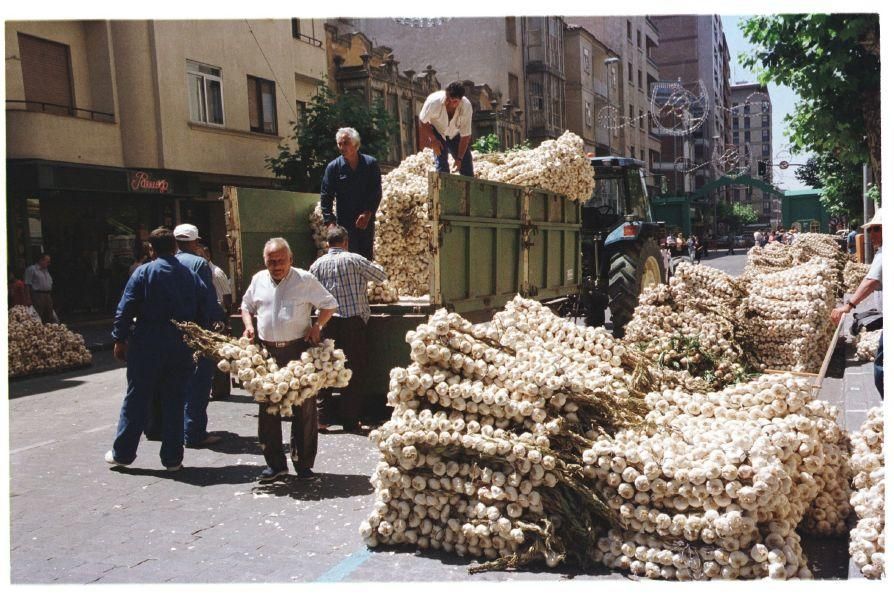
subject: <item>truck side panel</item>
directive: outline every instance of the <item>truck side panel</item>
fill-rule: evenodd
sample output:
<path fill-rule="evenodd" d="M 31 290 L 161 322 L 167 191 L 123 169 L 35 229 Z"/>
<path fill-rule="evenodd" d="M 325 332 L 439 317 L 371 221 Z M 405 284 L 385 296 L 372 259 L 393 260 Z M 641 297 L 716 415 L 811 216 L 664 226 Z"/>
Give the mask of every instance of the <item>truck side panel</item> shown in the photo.
<path fill-rule="evenodd" d="M 541 190 L 530 190 L 528 194 L 528 226 L 526 243 L 528 247 L 527 293 L 532 297 L 543 300 L 576 293 L 581 271 L 580 236 L 581 220 L 579 203 L 569 201 L 561 195 Z"/>

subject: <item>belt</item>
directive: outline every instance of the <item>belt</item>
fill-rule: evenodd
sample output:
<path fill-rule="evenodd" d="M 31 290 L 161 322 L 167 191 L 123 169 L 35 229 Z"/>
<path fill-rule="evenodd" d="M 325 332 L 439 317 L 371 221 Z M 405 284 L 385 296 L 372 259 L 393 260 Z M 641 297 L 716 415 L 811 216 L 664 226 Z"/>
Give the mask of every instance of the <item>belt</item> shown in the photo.
<path fill-rule="evenodd" d="M 275 342 L 260 340 L 263 345 L 267 346 L 271 346 L 277 348 L 282 348 L 297 344 L 299 339 L 289 341 L 281 342 Z"/>

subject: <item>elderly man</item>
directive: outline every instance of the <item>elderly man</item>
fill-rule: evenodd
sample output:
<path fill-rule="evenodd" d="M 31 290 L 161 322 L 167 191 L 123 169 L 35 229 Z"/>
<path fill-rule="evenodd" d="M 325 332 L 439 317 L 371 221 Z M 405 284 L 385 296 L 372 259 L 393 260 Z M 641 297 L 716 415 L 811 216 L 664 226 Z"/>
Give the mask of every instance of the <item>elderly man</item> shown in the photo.
<path fill-rule="evenodd" d="M 222 437 L 209 434 L 207 430 L 207 409 L 215 368 L 213 360 L 203 357 L 198 359 L 193 373 L 185 389 L 184 430 L 186 447 L 198 448 L 219 442 Z M 226 317 L 224 311 L 218 303 L 211 269 L 207 261 L 199 256 L 199 233 L 197 227 L 187 222 L 174 228 L 174 234 L 178 247 L 176 257 L 181 263 L 199 276 L 207 288 L 212 291 L 208 298 L 208 304 L 204 312 L 207 321 L 198 323 L 205 328 L 212 327 L 219 331 L 223 329 L 223 323 Z"/>
<path fill-rule="evenodd" d="M 388 277 L 382 267 L 357 254 L 349 252 L 349 234 L 343 227 L 334 227 L 329 230 L 327 238 L 329 249 L 326 255 L 320 257 L 310 266 L 310 271 L 335 298 L 338 303 L 338 311 L 330 322 L 330 334 L 337 346 L 345 352 L 348 366 L 354 373 L 350 385 L 339 394 L 338 402 L 330 393 L 324 396 L 324 421 L 337 421 L 347 433 L 360 431 L 360 419 L 364 406 L 363 392 L 356 383 L 363 380 L 360 375 L 365 367 L 367 358 L 366 341 L 366 326 L 370 313 L 367 291 L 368 282 L 382 282 Z M 321 425 L 320 430 L 325 431 L 325 426 Z"/>
<path fill-rule="evenodd" d="M 465 96 L 465 87 L 460 81 L 453 81 L 444 90 L 432 93 L 427 98 L 419 114 L 419 125 L 420 146 L 432 148 L 436 157 L 437 171 L 442 172 L 449 172 L 448 153 L 453 156 L 456 170 L 462 175 L 473 177 L 474 173 L 470 144 L 471 138 L 473 109 L 470 101 Z"/>
<path fill-rule="evenodd" d="M 877 249 L 868 273 L 846 303 L 833 309 L 831 313 L 831 318 L 836 325 L 845 314 L 856 308 L 859 304 L 873 292 L 882 290 L 882 210 L 878 209 L 869 223 L 863 225 L 863 229 L 870 238 L 873 247 Z M 879 340 L 874 369 L 874 375 L 876 387 L 883 399 L 883 336 Z"/>
<path fill-rule="evenodd" d="M 184 437 L 183 426 L 184 396 L 182 392 L 193 370 L 192 352 L 183 341 L 183 335 L 170 320 L 202 322 L 207 319 L 204 312 L 214 294 L 197 275 L 174 257 L 175 242 L 172 232 L 164 227 L 151 232 L 149 240 L 157 255 L 156 259 L 136 269 L 129 279 L 117 308 L 113 327 L 114 357 L 127 363 L 127 390 L 120 413 L 117 432 L 112 448 L 105 456 L 105 461 L 114 466 L 127 466 L 135 460 L 141 432 L 145 429 L 151 400 L 157 397 L 162 403 L 161 461 L 168 471 L 178 470 L 182 467 Z"/>
<path fill-rule="evenodd" d="M 359 152 L 361 140 L 358 132 L 354 128 L 346 127 L 338 130 L 336 134 L 336 142 L 341 155 L 327 165 L 322 179 L 320 197 L 324 223 L 328 225 L 340 225 L 348 231 L 351 237 L 350 251 L 372 260 L 375 225 L 375 214 L 382 197 L 381 173 L 376 158 Z M 333 199 L 337 203 L 333 210 Z"/>
<path fill-rule="evenodd" d="M 28 289 L 32 303 L 42 322 L 46 323 L 58 321 L 55 316 L 52 295 L 53 279 L 48 270 L 51 263 L 51 256 L 45 253 L 40 255 L 36 263 L 26 268 L 24 282 Z"/>
<path fill-rule="evenodd" d="M 292 253 L 286 239 L 276 237 L 267 241 L 263 253 L 266 269 L 255 274 L 243 297 L 241 308 L 246 337 L 253 340 L 257 337 L 261 346 L 267 349 L 279 366 L 298 359 L 304 350 L 320 341 L 321 332 L 339 304 L 314 276 L 306 271 L 292 267 Z M 313 478 L 312 469 L 317 451 L 318 427 L 316 399 L 310 398 L 302 403 L 300 411 L 293 414 L 290 440 L 291 458 L 299 478 Z M 281 416 L 269 414 L 263 404 L 259 406 L 258 437 L 267 465 L 260 477 L 260 481 L 268 482 L 289 474 L 282 444 Z M 315 307 L 319 312 L 316 324 L 311 322 L 311 312 Z M 257 316 L 257 335 L 252 318 L 253 314 Z"/>

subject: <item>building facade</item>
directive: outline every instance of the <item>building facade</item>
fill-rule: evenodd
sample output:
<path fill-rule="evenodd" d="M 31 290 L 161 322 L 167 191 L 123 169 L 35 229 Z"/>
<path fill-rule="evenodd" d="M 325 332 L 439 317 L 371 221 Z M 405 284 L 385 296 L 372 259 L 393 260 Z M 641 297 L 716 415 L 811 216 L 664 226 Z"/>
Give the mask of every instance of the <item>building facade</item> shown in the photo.
<path fill-rule="evenodd" d="M 766 86 L 754 82 L 731 85 L 732 106 L 731 111 L 731 126 L 732 143 L 743 159 L 743 172 L 751 177 L 773 183 L 773 158 L 772 103 Z M 761 222 L 777 226 L 781 220 L 781 199 L 764 191 L 745 186 L 733 186 L 731 193 L 733 202 L 744 202 L 750 204 L 757 214 Z"/>
<path fill-rule="evenodd" d="M 567 128 L 582 138 L 585 150 L 599 156 L 610 155 L 616 147 L 620 150 L 618 136 L 619 128 L 606 127 L 607 111 L 611 106 L 618 107 L 618 85 L 610 86 L 608 73 L 612 62 L 606 63 L 610 59 L 619 59 L 616 52 L 597 39 L 586 28 L 576 25 L 568 25 L 565 31 L 565 105 Z M 611 91 L 615 92 L 610 100 L 608 95 Z"/>
<path fill-rule="evenodd" d="M 322 20 L 241 20 L 237 21 L 53 21 L 5 23 L 7 64 L 7 209 L 9 266 L 22 269 L 44 251 L 51 253 L 58 308 L 61 318 L 111 314 L 143 241 L 154 227 L 190 221 L 198 226 L 218 265 L 227 268 L 226 232 L 221 195 L 223 185 L 278 187 L 265 165 L 265 157 L 276 155 L 278 146 L 289 134 L 301 102 L 308 102 L 327 72 Z"/>
<path fill-rule="evenodd" d="M 731 128 L 729 69 L 729 51 L 719 15 L 654 15 L 649 18 L 656 26 L 662 42 L 652 54 L 663 81 L 679 83 L 697 99 L 688 109 L 694 111 L 702 123 L 687 136 L 662 136 L 661 161 L 662 170 L 668 177 L 668 182 L 690 181 L 675 186 L 677 194 L 697 190 L 726 173 L 732 166 L 722 160 L 732 143 Z M 713 193 L 712 202 L 728 199 L 729 189 Z M 669 165 L 676 165 L 676 170 L 667 171 Z"/>

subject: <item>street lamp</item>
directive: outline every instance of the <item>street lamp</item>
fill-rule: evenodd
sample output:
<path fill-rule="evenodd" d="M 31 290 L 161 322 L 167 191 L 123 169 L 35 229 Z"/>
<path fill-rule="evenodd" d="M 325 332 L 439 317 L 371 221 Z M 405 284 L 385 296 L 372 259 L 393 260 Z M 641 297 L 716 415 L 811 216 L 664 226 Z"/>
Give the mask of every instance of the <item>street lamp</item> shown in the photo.
<path fill-rule="evenodd" d="M 608 57 L 604 61 L 606 72 L 607 98 L 608 104 L 613 110 L 614 106 L 611 94 L 611 85 L 610 66 L 620 62 L 620 58 L 616 57 Z M 608 154 L 612 156 L 612 139 L 613 135 L 610 118 L 608 121 L 609 125 L 608 130 Z"/>

